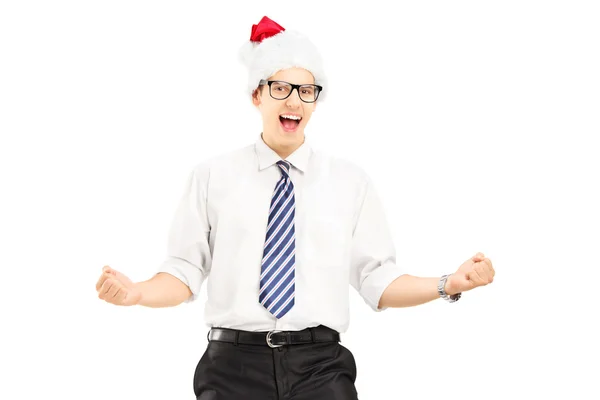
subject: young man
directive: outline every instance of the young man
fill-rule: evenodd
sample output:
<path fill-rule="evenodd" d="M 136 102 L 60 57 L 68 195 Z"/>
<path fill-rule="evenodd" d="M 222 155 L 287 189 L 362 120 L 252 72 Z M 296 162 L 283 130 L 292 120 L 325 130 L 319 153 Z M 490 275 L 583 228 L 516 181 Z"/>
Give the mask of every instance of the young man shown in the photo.
<path fill-rule="evenodd" d="M 263 131 L 254 144 L 197 165 L 190 175 L 186 191 L 175 214 L 169 237 L 168 256 L 156 275 L 148 281 L 133 284 L 125 275 L 106 266 L 96 286 L 100 298 L 115 305 L 172 306 L 197 299 L 203 281 L 207 280 L 206 324 L 210 327 L 208 347 L 197 366 L 194 377 L 194 389 L 197 399 L 249 400 L 284 399 L 295 400 L 356 399 L 356 367 L 352 353 L 340 343 L 340 334 L 348 329 L 348 286 L 352 286 L 374 311 L 422 304 L 440 297 L 452 302 L 459 299 L 461 293 L 492 282 L 494 271 L 490 260 L 479 252 L 460 266 L 455 273 L 438 278 L 424 278 L 407 275 L 395 262 L 395 250 L 378 196 L 369 177 L 355 164 L 315 151 L 307 141 L 304 131 L 317 105 L 328 91 L 320 56 L 311 42 L 300 34 L 287 31 L 265 16 L 252 30 L 251 39 L 241 52 L 242 60 L 249 69 L 248 92 L 262 116 Z"/>

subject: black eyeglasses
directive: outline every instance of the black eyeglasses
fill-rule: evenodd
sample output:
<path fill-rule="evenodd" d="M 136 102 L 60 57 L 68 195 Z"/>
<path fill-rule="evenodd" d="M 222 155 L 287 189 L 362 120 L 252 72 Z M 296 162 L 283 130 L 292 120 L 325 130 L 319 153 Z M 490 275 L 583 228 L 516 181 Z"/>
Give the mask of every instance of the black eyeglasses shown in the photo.
<path fill-rule="evenodd" d="M 258 85 L 269 85 L 269 93 L 273 99 L 284 100 L 290 96 L 294 89 L 296 89 L 302 102 L 311 103 L 316 101 L 323 88 L 322 86 L 311 84 L 304 84 L 300 85 L 282 81 L 271 81 L 261 80 Z"/>

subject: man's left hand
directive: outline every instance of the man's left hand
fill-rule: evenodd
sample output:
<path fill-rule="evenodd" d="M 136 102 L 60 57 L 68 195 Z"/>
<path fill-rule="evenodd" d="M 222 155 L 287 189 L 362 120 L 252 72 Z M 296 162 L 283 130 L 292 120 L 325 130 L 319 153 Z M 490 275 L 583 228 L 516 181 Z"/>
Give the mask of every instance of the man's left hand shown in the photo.
<path fill-rule="evenodd" d="M 462 264 L 457 271 L 447 279 L 445 289 L 447 294 L 451 295 L 456 293 L 468 291 L 480 286 L 484 286 L 492 282 L 495 274 L 491 260 L 485 257 L 483 253 L 477 253 L 477 254 Z"/>

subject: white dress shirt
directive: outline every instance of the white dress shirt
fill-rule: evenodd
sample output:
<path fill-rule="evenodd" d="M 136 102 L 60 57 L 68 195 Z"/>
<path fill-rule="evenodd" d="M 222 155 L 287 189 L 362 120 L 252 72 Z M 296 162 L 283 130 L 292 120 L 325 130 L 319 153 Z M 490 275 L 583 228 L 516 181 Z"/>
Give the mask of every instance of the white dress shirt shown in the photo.
<path fill-rule="evenodd" d="M 222 327 L 252 331 L 285 330 L 300 330 L 322 324 L 343 333 L 349 327 L 349 285 L 353 287 L 373 310 L 378 311 L 379 298 L 390 283 L 405 272 L 395 264 L 395 249 L 381 204 L 370 179 L 361 168 L 349 161 L 324 154 L 311 148 L 308 139 L 286 159 L 292 166 L 290 175 L 295 191 L 295 303 L 291 310 L 280 319 L 275 318 L 259 301 L 259 287 L 264 244 L 271 200 L 277 182 L 282 174 L 275 163 L 282 159 L 259 137 L 255 144 L 213 158 L 195 166 L 189 176 L 185 192 L 180 201 L 170 228 L 167 257 L 158 270 L 175 276 L 187 285 L 193 294 L 187 301 L 193 301 L 198 297 L 203 282 L 207 280 L 207 299 L 204 318 L 207 327 Z"/>

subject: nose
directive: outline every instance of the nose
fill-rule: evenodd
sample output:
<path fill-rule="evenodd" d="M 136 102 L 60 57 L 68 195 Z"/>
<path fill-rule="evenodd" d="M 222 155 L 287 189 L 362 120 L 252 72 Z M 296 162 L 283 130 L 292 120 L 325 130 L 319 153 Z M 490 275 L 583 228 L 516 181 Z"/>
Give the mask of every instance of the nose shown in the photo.
<path fill-rule="evenodd" d="M 290 95 L 286 100 L 286 104 L 291 107 L 295 108 L 299 106 L 301 102 L 299 95 L 298 89 L 296 88 L 295 87 Z"/>

